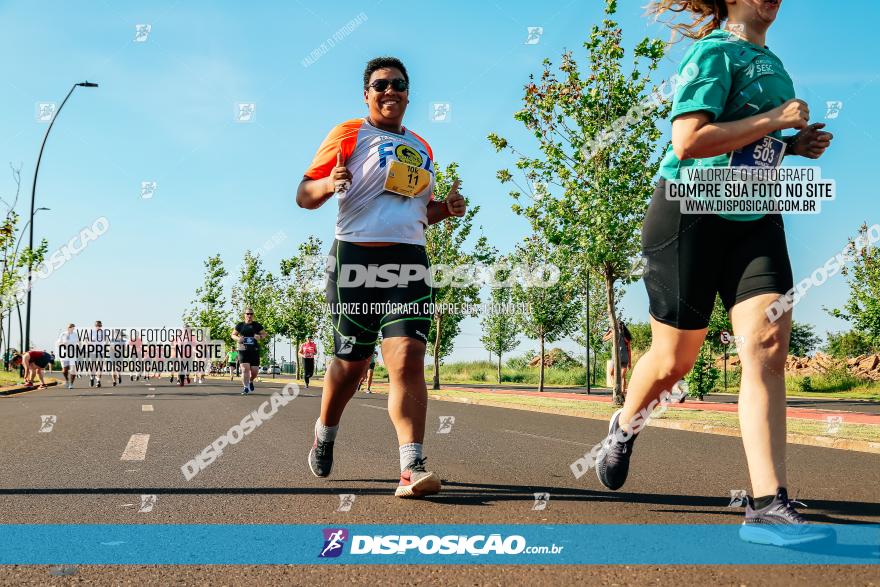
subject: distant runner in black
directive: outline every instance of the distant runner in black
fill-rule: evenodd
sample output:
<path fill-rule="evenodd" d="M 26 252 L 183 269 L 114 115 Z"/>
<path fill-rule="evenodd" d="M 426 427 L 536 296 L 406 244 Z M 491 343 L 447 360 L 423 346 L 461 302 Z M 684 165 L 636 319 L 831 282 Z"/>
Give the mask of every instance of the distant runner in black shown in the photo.
<path fill-rule="evenodd" d="M 253 380 L 257 377 L 260 360 L 260 353 L 258 341 L 269 336 L 260 323 L 253 320 L 253 310 L 249 308 L 244 311 L 244 321 L 237 324 L 232 333 L 232 337 L 237 343 L 240 364 L 242 369 L 242 380 L 243 386 L 242 395 L 247 395 L 254 391 Z"/>

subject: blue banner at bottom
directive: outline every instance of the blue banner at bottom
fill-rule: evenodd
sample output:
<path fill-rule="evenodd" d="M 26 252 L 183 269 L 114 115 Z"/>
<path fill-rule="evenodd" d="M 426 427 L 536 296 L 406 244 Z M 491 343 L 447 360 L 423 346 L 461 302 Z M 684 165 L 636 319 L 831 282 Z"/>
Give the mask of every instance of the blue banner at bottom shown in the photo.
<path fill-rule="evenodd" d="M 469 564 L 602 564 L 701 565 L 878 564 L 880 560 L 880 525 L 831 525 L 837 537 L 823 542 L 782 547 L 754 544 L 741 540 L 738 525 L 339 525 L 335 526 L 311 525 L 17 525 L 0 525 L 0 564 Z"/>

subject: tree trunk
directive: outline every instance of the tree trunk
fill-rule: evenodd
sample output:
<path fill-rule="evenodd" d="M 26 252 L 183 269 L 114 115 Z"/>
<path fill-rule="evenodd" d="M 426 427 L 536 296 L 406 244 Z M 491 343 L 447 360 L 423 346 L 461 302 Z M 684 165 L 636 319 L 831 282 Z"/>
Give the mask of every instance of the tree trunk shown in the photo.
<path fill-rule="evenodd" d="M 539 387 L 539 392 L 544 392 L 545 369 L 544 360 L 545 344 L 544 334 L 542 333 L 540 337 L 540 364 Z"/>
<path fill-rule="evenodd" d="M 609 323 L 612 329 L 612 347 L 611 351 L 612 363 L 614 370 L 614 386 L 612 392 L 612 400 L 614 405 L 623 405 L 623 396 L 621 392 L 621 377 L 620 358 L 618 353 L 620 332 L 616 316 L 616 311 L 612 275 L 606 269 L 605 280 L 606 294 L 608 302 L 608 309 Z"/>
<path fill-rule="evenodd" d="M 435 331 L 435 336 L 433 356 L 434 362 L 433 382 L 432 389 L 436 390 L 440 390 L 440 380 L 439 376 L 440 358 L 439 356 L 442 331 L 442 314 L 436 314 L 435 317 L 436 324 Z"/>
<path fill-rule="evenodd" d="M 498 355 L 497 370 L 497 376 L 498 382 L 500 385 L 501 381 L 501 376 L 502 360 L 500 352 Z"/>
<path fill-rule="evenodd" d="M 296 338 L 296 346 L 293 352 L 295 353 L 296 369 L 295 376 L 294 374 L 295 379 L 302 379 L 303 372 L 301 369 L 301 358 L 299 355 L 300 343 L 301 345 L 300 339 Z"/>

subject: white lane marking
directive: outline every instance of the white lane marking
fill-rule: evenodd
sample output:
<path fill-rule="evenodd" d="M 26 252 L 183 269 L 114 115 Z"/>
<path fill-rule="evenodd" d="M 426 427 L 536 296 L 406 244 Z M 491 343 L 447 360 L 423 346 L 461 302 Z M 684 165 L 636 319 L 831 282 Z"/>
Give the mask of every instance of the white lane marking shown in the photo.
<path fill-rule="evenodd" d="M 562 439 L 557 438 L 538 435 L 533 434 L 514 430 L 509 430 L 505 429 L 501 431 L 503 432 L 539 439 L 552 441 L 580 446 L 591 446 L 590 444 Z"/>
<path fill-rule="evenodd" d="M 131 436 L 125 449 L 121 457 L 121 460 L 128 461 L 137 461 L 145 459 L 147 449 L 150 436 L 149 434 L 137 433 Z"/>
<path fill-rule="evenodd" d="M 149 387 L 148 390 L 151 391 L 155 391 L 156 388 L 154 387 Z"/>
<path fill-rule="evenodd" d="M 143 404 L 142 407 L 142 411 L 145 412 L 150 412 L 154 411 L 153 406 L 154 405 L 148 404 Z"/>
<path fill-rule="evenodd" d="M 147 399 L 151 399 L 155 398 L 155 394 L 149 394 L 145 396 Z"/>
<path fill-rule="evenodd" d="M 364 407 L 365 407 L 387 411 L 389 409 L 381 406 L 377 406 L 369 404 L 360 404 Z"/>

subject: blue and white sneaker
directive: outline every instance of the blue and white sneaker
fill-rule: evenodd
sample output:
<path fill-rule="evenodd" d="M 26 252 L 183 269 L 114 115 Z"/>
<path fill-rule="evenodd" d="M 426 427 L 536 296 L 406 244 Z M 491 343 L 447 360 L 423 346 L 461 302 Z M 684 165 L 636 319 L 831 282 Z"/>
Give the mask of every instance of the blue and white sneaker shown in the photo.
<path fill-rule="evenodd" d="M 805 504 L 789 499 L 785 488 L 779 488 L 773 501 L 767 507 L 755 509 L 753 500 L 750 496 L 746 507 L 745 520 L 739 530 L 739 537 L 745 541 L 758 544 L 781 546 L 789 546 L 835 539 L 837 535 L 832 527 L 808 523 L 794 506 L 806 507 Z"/>

